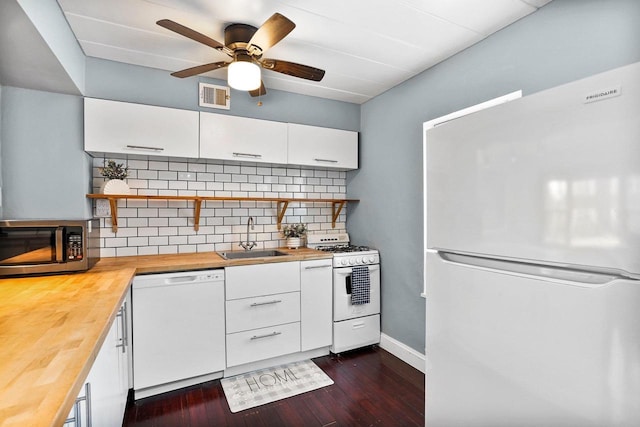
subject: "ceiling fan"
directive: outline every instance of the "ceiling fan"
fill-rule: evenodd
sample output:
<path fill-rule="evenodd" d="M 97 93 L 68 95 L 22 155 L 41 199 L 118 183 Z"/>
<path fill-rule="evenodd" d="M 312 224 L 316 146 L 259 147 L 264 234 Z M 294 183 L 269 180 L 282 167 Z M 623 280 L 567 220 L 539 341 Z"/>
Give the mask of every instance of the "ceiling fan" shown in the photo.
<path fill-rule="evenodd" d="M 252 97 L 266 94 L 266 90 L 260 76 L 260 68 L 314 81 L 321 81 L 325 73 L 324 70 L 296 63 L 276 59 L 262 58 L 263 53 L 283 39 L 295 28 L 295 24 L 283 15 L 275 13 L 259 28 L 250 25 L 238 23 L 231 24 L 226 27 L 224 33 L 224 45 L 213 39 L 192 29 L 168 19 L 158 20 L 157 24 L 167 29 L 213 48 L 228 55 L 232 60 L 228 62 L 222 61 L 201 65 L 175 72 L 170 75 L 180 78 L 188 77 L 223 68 L 228 67 L 228 82 L 230 86 L 236 89 L 249 91 Z"/>

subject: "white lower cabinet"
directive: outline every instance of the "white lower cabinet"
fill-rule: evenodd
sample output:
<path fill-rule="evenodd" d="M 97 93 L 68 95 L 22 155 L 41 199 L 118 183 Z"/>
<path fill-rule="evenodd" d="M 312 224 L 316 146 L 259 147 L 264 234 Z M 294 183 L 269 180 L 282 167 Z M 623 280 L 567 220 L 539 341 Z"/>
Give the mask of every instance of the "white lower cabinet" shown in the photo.
<path fill-rule="evenodd" d="M 333 324 L 332 315 L 333 290 L 332 279 L 332 259 L 306 261 L 300 262 L 301 294 L 301 350 L 305 351 L 332 345 L 332 328 Z"/>
<path fill-rule="evenodd" d="M 226 326 L 227 368 L 293 353 L 300 352 L 300 262 L 285 262 L 255 265 L 226 267 Z"/>
<path fill-rule="evenodd" d="M 231 334 L 227 334 L 227 363 L 229 367 L 236 366 L 248 363 L 288 354 L 295 353 L 300 351 L 300 322 L 292 323 L 257 329 Z"/>
<path fill-rule="evenodd" d="M 291 323 L 300 321 L 300 292 L 290 292 L 288 293 L 271 295 L 227 301 L 226 304 L 226 312 L 229 323 L 226 329 L 227 334 L 245 331 L 272 325 Z"/>
<path fill-rule="evenodd" d="M 129 349 L 130 325 L 128 313 L 129 305 L 125 301 L 110 329 L 91 369 L 84 386 L 65 425 L 69 427 L 91 426 L 96 427 L 110 427 L 122 425 L 129 387 L 129 366 L 128 359 Z"/>

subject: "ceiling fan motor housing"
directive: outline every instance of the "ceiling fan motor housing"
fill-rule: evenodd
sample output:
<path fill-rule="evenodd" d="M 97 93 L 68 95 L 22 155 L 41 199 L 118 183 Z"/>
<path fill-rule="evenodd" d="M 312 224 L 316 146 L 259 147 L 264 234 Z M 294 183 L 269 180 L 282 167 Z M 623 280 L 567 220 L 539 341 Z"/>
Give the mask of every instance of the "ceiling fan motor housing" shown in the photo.
<path fill-rule="evenodd" d="M 257 30 L 257 28 L 253 26 L 245 24 L 231 24 L 225 28 L 225 46 L 233 50 L 239 49 L 246 50 L 248 43 Z"/>

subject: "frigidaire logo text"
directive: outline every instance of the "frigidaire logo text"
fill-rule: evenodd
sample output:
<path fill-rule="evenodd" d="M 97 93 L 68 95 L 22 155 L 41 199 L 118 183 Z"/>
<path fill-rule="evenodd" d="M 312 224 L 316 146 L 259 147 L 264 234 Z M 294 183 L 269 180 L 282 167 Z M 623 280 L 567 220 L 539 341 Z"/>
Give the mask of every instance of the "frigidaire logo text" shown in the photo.
<path fill-rule="evenodd" d="M 611 89 L 611 90 L 587 96 L 587 100 L 592 100 L 603 97 L 608 96 L 619 94 L 617 89 Z"/>
<path fill-rule="evenodd" d="M 584 97 L 584 103 L 588 103 L 605 99 L 618 96 L 621 94 L 620 86 L 612 88 L 606 90 L 602 90 L 589 94 Z"/>

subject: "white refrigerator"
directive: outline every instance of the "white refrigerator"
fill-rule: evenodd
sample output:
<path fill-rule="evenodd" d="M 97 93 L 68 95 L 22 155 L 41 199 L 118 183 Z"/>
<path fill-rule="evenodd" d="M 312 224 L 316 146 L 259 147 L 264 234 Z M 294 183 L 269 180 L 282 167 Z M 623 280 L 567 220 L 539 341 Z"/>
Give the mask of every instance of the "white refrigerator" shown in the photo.
<path fill-rule="evenodd" d="M 525 97 L 445 123 L 427 132 L 426 360 L 426 427 L 589 427 L 640 426 L 640 62 Z"/>

